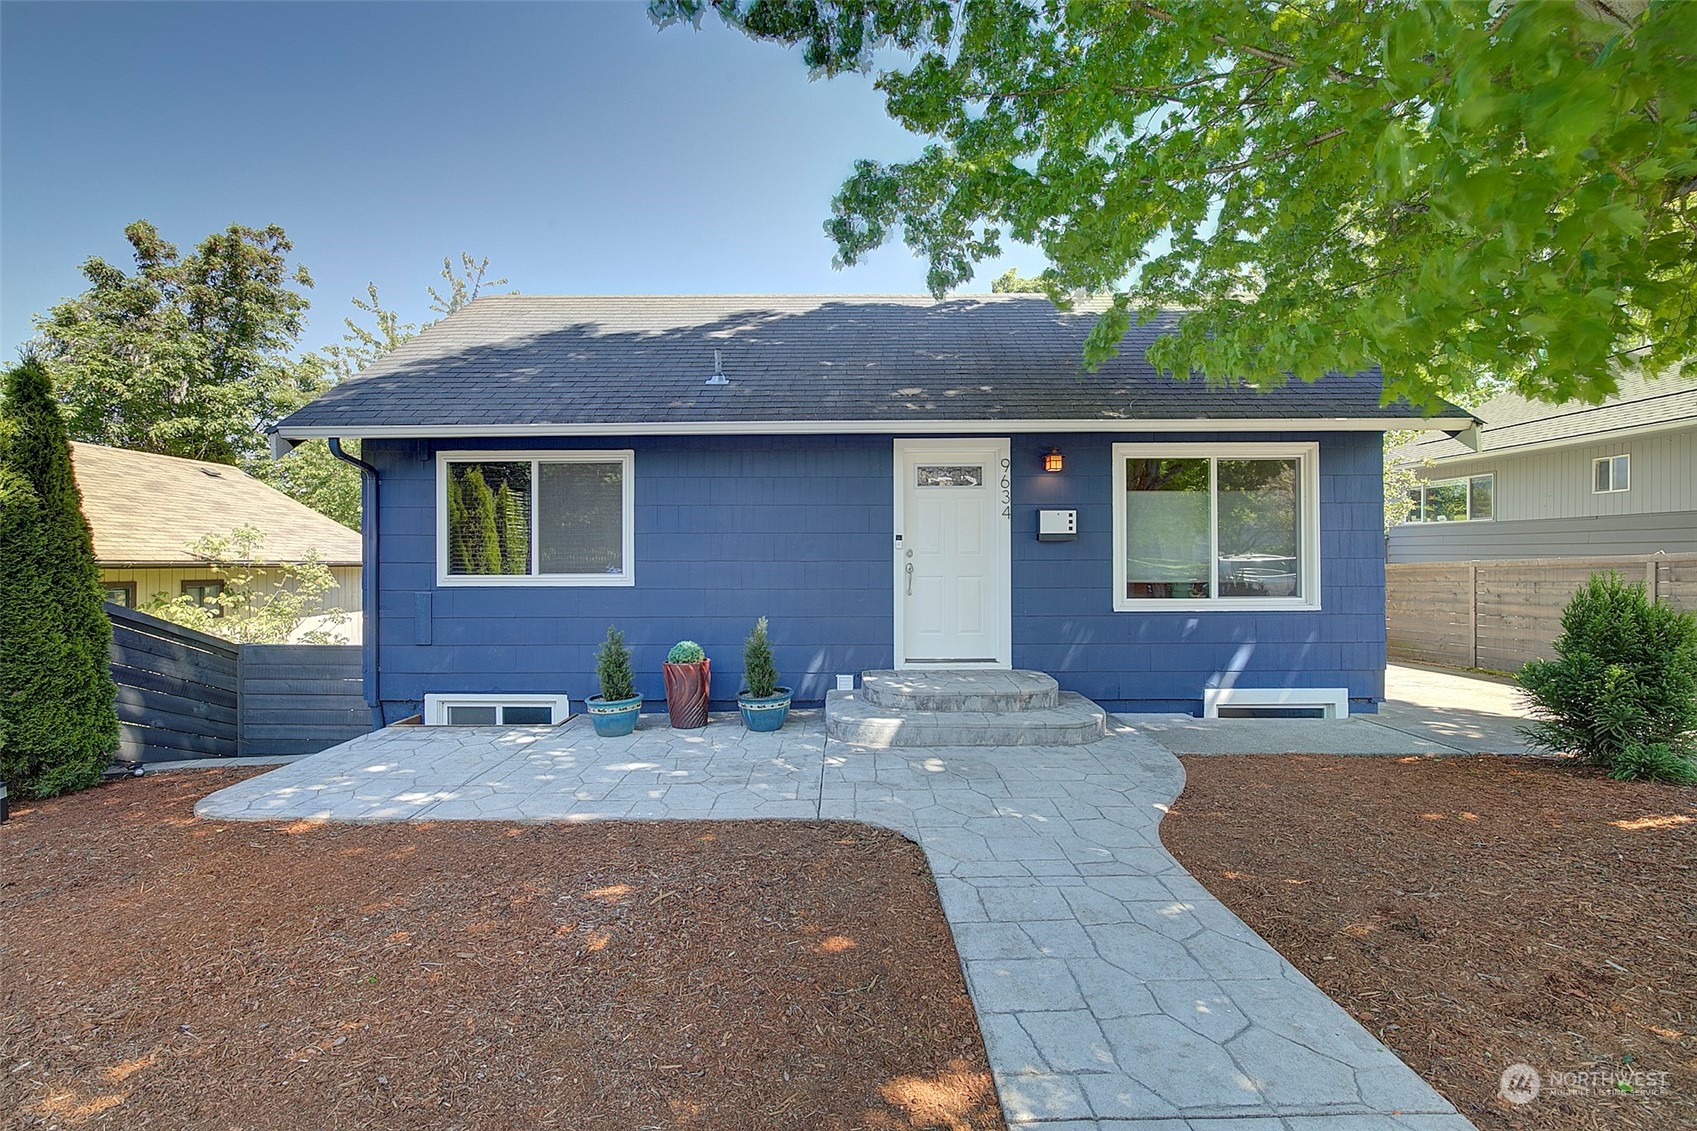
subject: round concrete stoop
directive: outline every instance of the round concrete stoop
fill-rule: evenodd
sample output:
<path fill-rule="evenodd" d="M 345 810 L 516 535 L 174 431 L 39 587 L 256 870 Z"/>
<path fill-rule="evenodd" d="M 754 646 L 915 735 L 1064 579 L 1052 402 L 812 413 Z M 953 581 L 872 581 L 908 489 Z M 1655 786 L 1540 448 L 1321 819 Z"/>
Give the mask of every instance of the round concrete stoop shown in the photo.
<path fill-rule="evenodd" d="M 1107 735 L 1107 715 L 1099 706 L 1077 694 L 1059 691 L 1052 677 L 1033 671 L 971 670 L 887 671 L 864 672 L 858 691 L 833 691 L 828 694 L 825 714 L 828 737 L 869 748 L 975 746 L 1071 746 L 1099 741 Z"/>

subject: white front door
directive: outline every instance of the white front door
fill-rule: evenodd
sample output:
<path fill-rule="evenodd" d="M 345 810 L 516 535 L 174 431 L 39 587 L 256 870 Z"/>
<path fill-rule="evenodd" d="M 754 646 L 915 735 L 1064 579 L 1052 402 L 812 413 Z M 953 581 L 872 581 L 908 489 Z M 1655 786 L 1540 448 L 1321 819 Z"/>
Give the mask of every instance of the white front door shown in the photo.
<path fill-rule="evenodd" d="M 1010 667 L 1011 661 L 1009 442 L 1005 439 L 896 441 L 895 448 L 895 611 L 895 659 L 898 667 Z"/>

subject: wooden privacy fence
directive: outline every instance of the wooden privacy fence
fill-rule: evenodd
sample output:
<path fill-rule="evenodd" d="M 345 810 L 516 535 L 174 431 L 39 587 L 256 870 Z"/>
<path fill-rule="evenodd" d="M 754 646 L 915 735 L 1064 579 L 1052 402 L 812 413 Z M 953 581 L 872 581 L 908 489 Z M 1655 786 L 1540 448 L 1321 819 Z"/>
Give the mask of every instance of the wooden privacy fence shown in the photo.
<path fill-rule="evenodd" d="M 1386 566 L 1387 648 L 1391 658 L 1453 666 L 1516 671 L 1529 660 L 1554 658 L 1551 645 L 1560 633 L 1560 615 L 1575 591 L 1594 573 L 1614 571 L 1629 581 L 1643 581 L 1652 599 L 1686 611 L 1697 610 L 1697 555 L 1510 560 L 1455 563 L 1393 563 Z"/>
<path fill-rule="evenodd" d="M 133 762 L 155 762 L 191 758 L 309 754 L 368 731 L 370 714 L 362 695 L 360 649 L 356 646 L 292 645 L 237 645 L 137 611 L 106 605 L 112 623 L 111 672 L 118 686 L 117 707 L 120 723 L 120 759 Z"/>

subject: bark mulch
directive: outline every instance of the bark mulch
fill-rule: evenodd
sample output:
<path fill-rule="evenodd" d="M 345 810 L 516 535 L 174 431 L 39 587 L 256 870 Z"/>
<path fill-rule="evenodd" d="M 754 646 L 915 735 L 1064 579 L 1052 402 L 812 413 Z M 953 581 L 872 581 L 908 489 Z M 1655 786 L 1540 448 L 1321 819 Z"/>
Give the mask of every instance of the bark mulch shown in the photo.
<path fill-rule="evenodd" d="M 1380 759 L 1287 756 L 1186 757 L 1187 786 L 1161 831 L 1167 846 L 1202 883 L 1484 1130 L 1697 1127 L 1697 789 L 1617 781 L 1552 760 L 1494 757 Z M 1541 1089 L 1529 1103 L 1513 1105 L 1498 1095 L 1503 1072 L 1518 1061 L 1540 1073 Z"/>
<path fill-rule="evenodd" d="M 491 822 L 408 825 L 244 824 L 195 820 L 193 801 L 246 775 L 224 770 L 154 775 L 19 809 L 0 832 L 0 1120 L 17 1126 L 317 1129 L 374 1126 L 452 1128 L 762 1128 L 973 1129 L 1002 1127 L 980 1035 L 930 873 L 918 847 L 895 834 L 843 822 L 742 822 L 509 825 Z"/>

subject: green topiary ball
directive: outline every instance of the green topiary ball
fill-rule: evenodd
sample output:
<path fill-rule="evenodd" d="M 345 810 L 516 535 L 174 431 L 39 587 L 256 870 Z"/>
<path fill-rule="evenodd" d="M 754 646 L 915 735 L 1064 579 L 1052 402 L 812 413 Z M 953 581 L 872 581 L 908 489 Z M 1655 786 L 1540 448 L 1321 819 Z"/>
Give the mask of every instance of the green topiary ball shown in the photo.
<path fill-rule="evenodd" d="M 667 663 L 694 663 L 702 661 L 705 657 L 704 649 L 697 643 L 690 640 L 683 640 L 673 646 L 667 656 Z"/>

